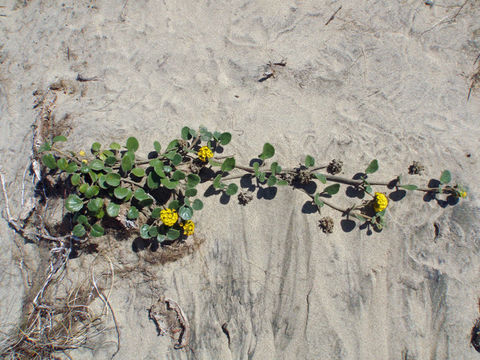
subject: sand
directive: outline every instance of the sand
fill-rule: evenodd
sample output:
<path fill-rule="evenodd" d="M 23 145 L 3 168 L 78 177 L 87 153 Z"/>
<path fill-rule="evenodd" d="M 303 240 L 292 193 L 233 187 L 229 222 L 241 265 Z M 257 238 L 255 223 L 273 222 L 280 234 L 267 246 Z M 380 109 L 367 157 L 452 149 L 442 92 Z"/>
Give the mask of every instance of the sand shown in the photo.
<path fill-rule="evenodd" d="M 480 48 L 480 4 L 477 0 L 435 1 L 432 7 L 421 1 L 204 1 L 3 1 L 0 13 L 0 158 L 14 212 L 19 213 L 23 174 L 31 156 L 32 125 L 38 115 L 33 92 L 50 90 L 56 94 L 54 118 L 69 125 L 69 148 L 87 151 L 93 141 L 124 143 L 129 135 L 141 140 L 139 152 L 146 154 L 157 139 L 165 146 L 185 126 L 232 132 L 233 140 L 226 150 L 244 164 L 259 154 L 265 141 L 276 147 L 276 159 L 284 166 L 297 166 L 309 153 L 322 165 L 335 158 L 344 161 L 343 176 L 350 177 L 364 169 L 372 159 L 378 159 L 381 168 L 371 179 L 388 180 L 404 173 L 409 181 L 422 186 L 448 168 L 456 181 L 469 187 L 468 198 L 455 206 L 440 207 L 435 201 L 425 202 L 420 194 L 410 192 L 403 200 L 389 204 L 388 227 L 379 233 L 344 226 L 338 213 L 326 208 L 323 213 L 335 219 L 335 233 L 325 235 L 318 227 L 319 214 L 304 214 L 305 194 L 281 187 L 273 199 L 256 198 L 244 208 L 233 198 L 223 205 L 217 196 L 207 197 L 204 210 L 196 215 L 197 236 L 205 240 L 197 250 L 177 262 L 147 266 L 153 277 L 147 282 L 143 276 L 117 277 L 110 298 L 120 330 L 121 347 L 115 359 L 474 359 L 480 356 L 470 344 L 470 331 L 479 314 L 480 278 L 479 218 L 480 88 L 467 97 Z M 22 251 L 32 265 L 39 249 L 24 242 L 1 220 L 0 328 L 6 332 L 17 324 L 29 279 L 22 279 Z M 168 337 L 158 336 L 146 310 L 162 295 L 175 300 L 187 315 L 192 331 L 189 348 L 177 351 Z M 109 316 L 109 329 L 87 347 L 69 353 L 74 359 L 109 359 L 116 349 L 116 334 Z M 116 244 L 112 256 L 117 268 L 142 263 L 129 241 L 108 240 Z M 94 255 L 70 260 L 71 269 L 87 272 Z M 413 176 L 406 171 L 414 159 L 425 165 L 425 174 Z M 285 60 L 286 66 L 274 66 L 275 76 L 259 82 L 270 69 L 266 64 Z M 336 200 L 344 207 L 359 200 L 345 196 L 344 186 Z M 29 182 L 25 193 L 30 196 L 34 186 Z M 221 329 L 226 324 L 230 338 Z"/>

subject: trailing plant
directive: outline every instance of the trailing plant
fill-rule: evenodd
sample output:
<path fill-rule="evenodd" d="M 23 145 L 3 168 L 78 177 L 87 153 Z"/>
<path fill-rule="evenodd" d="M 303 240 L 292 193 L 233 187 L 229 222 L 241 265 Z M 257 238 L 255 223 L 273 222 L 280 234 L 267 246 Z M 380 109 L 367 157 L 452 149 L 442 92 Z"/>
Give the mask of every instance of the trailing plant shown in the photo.
<path fill-rule="evenodd" d="M 62 145 L 67 139 L 63 136 L 57 136 L 41 146 L 42 162 L 51 176 L 63 178 L 71 185 L 70 192 L 65 202 L 65 208 L 72 214 L 73 226 L 72 235 L 78 238 L 103 236 L 105 227 L 114 223 L 128 229 L 135 228 L 143 239 L 156 239 L 160 242 L 169 241 L 180 241 L 195 232 L 194 213 L 204 207 L 197 188 L 199 184 L 209 184 L 214 193 L 220 193 L 229 197 L 237 195 L 241 204 L 247 203 L 253 198 L 248 191 L 239 191 L 238 180 L 243 177 L 254 180 L 256 188 L 270 188 L 280 186 L 289 186 L 302 191 L 310 197 L 311 204 L 321 213 L 322 207 L 327 206 L 350 218 L 355 218 L 381 231 L 385 224 L 385 217 L 389 204 L 389 195 L 372 189 L 383 187 L 393 192 L 408 190 L 427 193 L 431 197 L 443 196 L 455 202 L 466 196 L 466 189 L 460 185 L 451 183 L 450 171 L 443 171 L 436 185 L 425 187 L 404 183 L 400 176 L 388 182 L 370 180 L 370 176 L 379 170 L 378 160 L 371 161 L 363 172 L 351 180 L 337 175 L 341 170 L 342 162 L 335 160 L 326 165 L 317 166 L 314 157 L 307 155 L 303 163 L 293 168 L 282 167 L 277 161 L 271 161 L 275 154 L 275 147 L 269 143 L 265 143 L 261 152 L 248 166 L 238 164 L 234 156 L 221 156 L 233 136 L 228 132 L 211 132 L 202 127 L 197 131 L 185 126 L 181 131 L 181 138 L 171 140 L 163 150 L 159 141 L 155 141 L 147 159 L 138 155 L 139 141 L 134 137 L 129 137 L 124 145 L 114 142 L 107 146 L 94 141 L 88 155 L 83 151 L 76 152 L 63 149 Z M 368 197 L 370 199 L 343 209 L 331 199 L 340 192 L 342 184 L 351 187 L 360 198 Z M 331 220 L 322 220 L 319 224 L 328 224 L 329 233 L 332 227 Z"/>

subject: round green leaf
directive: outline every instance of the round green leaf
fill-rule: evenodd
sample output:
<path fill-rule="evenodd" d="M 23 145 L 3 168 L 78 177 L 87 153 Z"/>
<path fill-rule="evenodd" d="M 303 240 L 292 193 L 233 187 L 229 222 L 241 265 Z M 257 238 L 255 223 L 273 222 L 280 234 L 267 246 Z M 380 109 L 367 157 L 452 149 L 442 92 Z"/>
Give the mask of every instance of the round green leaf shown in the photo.
<path fill-rule="evenodd" d="M 57 167 L 57 163 L 53 155 L 51 154 L 47 154 L 42 157 L 42 161 L 45 166 L 51 169 L 56 169 Z"/>
<path fill-rule="evenodd" d="M 85 174 L 89 173 L 90 169 L 88 166 L 82 163 L 82 165 L 80 171 Z"/>
<path fill-rule="evenodd" d="M 134 137 L 129 137 L 127 140 L 126 144 L 126 148 L 130 151 L 135 152 L 137 149 L 138 151 L 139 145 L 138 140 Z"/>
<path fill-rule="evenodd" d="M 106 208 L 107 215 L 114 218 L 118 216 L 120 209 L 120 205 L 116 204 L 117 203 L 110 202 Z"/>
<path fill-rule="evenodd" d="M 139 211 L 138 210 L 135 206 L 131 206 L 128 212 L 127 213 L 127 218 L 131 220 L 137 219 L 139 215 Z"/>
<path fill-rule="evenodd" d="M 158 208 L 153 209 L 152 214 L 151 212 L 151 217 L 154 219 L 158 219 L 160 217 L 161 211 L 163 209 L 156 207 Z"/>
<path fill-rule="evenodd" d="M 181 207 L 180 208 L 178 211 L 179 216 L 184 220 L 189 220 L 192 218 L 193 214 L 193 209 L 190 207 L 185 205 Z"/>
<path fill-rule="evenodd" d="M 71 184 L 74 186 L 76 186 L 80 184 L 81 183 L 81 179 L 80 174 L 73 174 L 71 178 Z"/>
<path fill-rule="evenodd" d="M 99 151 L 101 147 L 101 144 L 97 142 L 94 142 L 91 147 L 92 154 L 93 153 L 95 153 Z"/>
<path fill-rule="evenodd" d="M 57 160 L 57 165 L 60 170 L 65 171 L 67 170 L 68 166 L 68 161 L 65 159 L 63 158 L 61 158 Z"/>
<path fill-rule="evenodd" d="M 201 180 L 200 176 L 199 176 L 195 174 L 189 174 L 187 177 L 187 186 L 191 188 L 195 187 Z"/>
<path fill-rule="evenodd" d="M 89 167 L 93 170 L 95 171 L 99 171 L 103 170 L 104 166 L 104 162 L 98 159 L 95 159 L 89 163 Z"/>
<path fill-rule="evenodd" d="M 97 195 L 98 195 L 99 191 L 99 187 L 95 185 L 91 186 L 89 186 L 85 192 L 85 197 L 87 198 L 91 198 Z"/>
<path fill-rule="evenodd" d="M 451 180 L 451 175 L 450 171 L 446 170 L 444 170 L 441 175 L 440 180 L 441 183 L 444 184 L 448 184 Z"/>
<path fill-rule="evenodd" d="M 397 187 L 402 188 L 406 190 L 416 190 L 418 187 L 416 185 L 407 184 L 403 185 L 400 185 Z"/>
<path fill-rule="evenodd" d="M 119 150 L 121 149 L 121 145 L 115 142 L 114 142 L 110 144 L 110 149 L 115 150 Z"/>
<path fill-rule="evenodd" d="M 166 188 L 171 190 L 175 189 L 178 184 L 178 181 L 170 181 L 170 179 L 166 178 L 162 178 L 161 181 L 162 185 L 166 187 Z"/>
<path fill-rule="evenodd" d="M 160 184 L 160 180 L 157 175 L 153 172 L 150 172 L 147 178 L 147 185 L 149 188 L 149 189 L 153 190 L 158 188 Z"/>
<path fill-rule="evenodd" d="M 310 167 L 314 166 L 315 162 L 314 158 L 312 156 L 308 155 L 307 154 L 305 161 L 305 165 L 306 167 Z"/>
<path fill-rule="evenodd" d="M 175 229 L 170 228 L 167 233 L 167 238 L 170 240 L 176 240 L 180 235 L 180 231 Z"/>
<path fill-rule="evenodd" d="M 52 141 L 54 143 L 59 142 L 63 142 L 67 141 L 67 138 L 65 136 L 61 135 L 59 136 L 55 136 Z"/>
<path fill-rule="evenodd" d="M 237 193 L 238 189 L 238 185 L 237 185 L 233 183 L 231 184 L 229 184 L 226 190 L 226 194 L 230 196 L 235 195 Z"/>
<path fill-rule="evenodd" d="M 178 200 L 174 200 L 172 201 L 168 204 L 168 208 L 178 210 L 180 206 L 180 202 Z"/>
<path fill-rule="evenodd" d="M 116 198 L 121 200 L 127 197 L 127 196 L 131 190 L 130 190 L 126 188 L 120 187 L 116 187 L 114 190 L 114 195 Z"/>
<path fill-rule="evenodd" d="M 116 187 L 120 185 L 121 176 L 118 174 L 114 173 L 110 173 L 106 175 L 106 180 L 107 184 L 113 187 Z"/>
<path fill-rule="evenodd" d="M 103 227 L 98 224 L 94 224 L 91 229 L 90 231 L 90 235 L 93 237 L 100 237 L 104 235 L 104 231 Z"/>
<path fill-rule="evenodd" d="M 335 184 L 328 186 L 322 191 L 330 195 L 334 195 L 334 194 L 338 193 L 338 192 L 340 188 L 340 184 Z"/>
<path fill-rule="evenodd" d="M 148 231 L 148 235 L 151 237 L 157 237 L 158 233 L 158 229 L 157 226 L 153 225 L 149 227 Z"/>
<path fill-rule="evenodd" d="M 314 203 L 320 208 L 324 206 L 324 202 L 321 200 L 320 199 L 320 194 L 318 193 L 316 193 L 314 197 Z"/>
<path fill-rule="evenodd" d="M 269 158 L 273 157 L 275 153 L 275 149 L 274 148 L 271 144 L 267 143 L 265 143 L 263 147 L 262 155 L 261 153 L 259 156 L 259 158 L 263 160 L 269 159 Z"/>
<path fill-rule="evenodd" d="M 133 169 L 132 170 L 131 172 L 134 176 L 142 178 L 145 174 L 145 170 L 143 168 L 139 168 L 137 167 Z"/>
<path fill-rule="evenodd" d="M 75 173 L 78 169 L 78 165 L 74 162 L 70 162 L 72 163 L 69 163 L 66 169 L 67 172 L 70 173 Z"/>
<path fill-rule="evenodd" d="M 195 199 L 192 205 L 192 208 L 197 211 L 202 209 L 203 207 L 203 202 L 201 200 L 197 199 Z"/>
<path fill-rule="evenodd" d="M 76 212 L 80 211 L 83 207 L 83 202 L 81 198 L 79 196 L 72 194 L 71 196 L 70 194 L 66 200 L 65 206 L 68 211 L 72 212 Z"/>
<path fill-rule="evenodd" d="M 78 215 L 78 212 L 74 217 L 74 222 L 79 223 L 77 224 L 82 224 L 87 225 L 88 223 L 88 218 L 84 215 Z M 79 216 L 76 216 L 77 215 Z"/>
<path fill-rule="evenodd" d="M 133 197 L 139 201 L 142 201 L 150 198 L 148 194 L 147 195 L 143 188 L 138 188 L 134 193 Z"/>
<path fill-rule="evenodd" d="M 154 148 L 157 153 L 160 153 L 161 149 L 161 145 L 158 141 L 154 141 Z"/>
<path fill-rule="evenodd" d="M 82 237 L 86 234 L 86 231 L 83 225 L 79 224 L 75 225 L 72 232 L 73 236 L 81 238 Z"/>
<path fill-rule="evenodd" d="M 375 159 L 371 161 L 371 162 L 365 171 L 365 174 L 369 174 L 373 173 L 377 171 L 379 167 L 378 165 L 378 161 Z"/>
<path fill-rule="evenodd" d="M 228 172 L 234 169 L 235 167 L 235 160 L 232 156 L 231 158 L 226 158 L 221 167 L 221 170 L 224 172 Z"/>
<path fill-rule="evenodd" d="M 105 163 L 107 166 L 111 166 L 115 165 L 117 161 L 116 157 L 112 156 L 110 156 L 106 158 Z"/>
<path fill-rule="evenodd" d="M 172 179 L 175 180 L 181 180 L 185 178 L 185 173 L 181 172 L 183 171 L 177 170 L 172 174 Z"/>
<path fill-rule="evenodd" d="M 103 204 L 103 199 L 99 198 L 94 198 L 89 201 L 87 205 L 88 210 L 94 213 L 97 213 L 102 208 Z"/>
<path fill-rule="evenodd" d="M 185 190 L 185 196 L 188 197 L 192 197 L 197 195 L 197 189 L 192 188 Z"/>
<path fill-rule="evenodd" d="M 83 194 L 85 193 L 88 188 L 89 185 L 86 183 L 81 184 L 78 188 L 78 191 Z"/>
<path fill-rule="evenodd" d="M 269 177 L 267 181 L 267 186 L 271 187 L 275 185 L 276 185 L 277 181 L 277 178 L 273 175 L 269 176 Z"/>
<path fill-rule="evenodd" d="M 145 224 L 141 226 L 140 230 L 140 234 L 141 238 L 145 239 L 149 239 L 152 237 L 149 234 L 149 230 L 150 226 L 146 224 Z"/>
<path fill-rule="evenodd" d="M 181 136 L 183 140 L 189 140 L 191 137 L 190 133 L 190 129 L 187 127 L 183 127 L 181 131 Z"/>
<path fill-rule="evenodd" d="M 219 136 L 219 141 L 221 145 L 228 145 L 226 144 L 230 143 L 232 137 L 231 133 L 225 132 Z"/>
<path fill-rule="evenodd" d="M 39 152 L 41 152 L 50 151 L 51 149 L 51 144 L 47 142 L 43 144 L 39 147 Z"/>
<path fill-rule="evenodd" d="M 324 184 L 326 184 L 327 180 L 325 175 L 318 173 L 314 174 L 314 175 L 318 180 Z"/>
<path fill-rule="evenodd" d="M 98 178 L 98 183 L 100 187 L 100 188 L 105 189 L 109 188 L 108 187 L 108 185 L 106 183 L 106 176 L 103 174 L 101 174 Z"/>
<path fill-rule="evenodd" d="M 177 166 L 181 163 L 183 159 L 181 155 L 177 153 L 176 153 L 171 160 L 173 165 L 176 166 Z"/>
<path fill-rule="evenodd" d="M 176 139 L 172 141 L 171 141 L 168 145 L 166 149 L 166 153 L 167 152 L 174 149 L 178 147 L 179 143 L 180 142 Z"/>
<path fill-rule="evenodd" d="M 130 171 L 131 170 L 133 166 L 133 162 L 132 158 L 128 152 L 122 157 L 121 164 L 121 166 L 122 170 L 126 173 Z"/>

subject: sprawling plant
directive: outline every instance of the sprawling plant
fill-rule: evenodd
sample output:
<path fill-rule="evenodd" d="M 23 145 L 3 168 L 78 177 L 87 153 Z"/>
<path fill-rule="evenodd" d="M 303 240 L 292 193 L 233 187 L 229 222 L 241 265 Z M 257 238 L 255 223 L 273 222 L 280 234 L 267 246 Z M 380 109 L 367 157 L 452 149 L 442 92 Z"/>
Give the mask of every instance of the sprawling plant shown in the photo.
<path fill-rule="evenodd" d="M 291 186 L 310 196 L 311 204 L 320 212 L 325 205 L 349 217 L 353 217 L 381 231 L 385 224 L 385 216 L 389 203 L 389 196 L 385 193 L 372 191 L 374 187 L 385 187 L 393 192 L 409 190 L 424 192 L 433 198 L 442 193 L 452 204 L 467 196 L 465 188 L 458 184 L 450 185 L 452 175 L 446 169 L 435 184 L 425 187 L 403 183 L 400 176 L 389 182 L 370 181 L 369 176 L 379 169 L 378 160 L 372 160 L 365 170 L 353 179 L 336 176 L 341 172 L 342 162 L 334 160 L 324 166 L 315 166 L 315 160 L 311 155 L 306 156 L 304 163 L 294 168 L 283 168 L 275 161 L 269 161 L 274 157 L 275 148 L 267 142 L 257 158 L 252 159 L 249 166 L 238 165 L 233 156 L 220 156 L 233 137 L 227 132 L 211 132 L 202 126 L 198 132 L 185 126 L 181 132 L 181 138 L 172 140 L 163 151 L 159 141 L 153 142 L 153 150 L 146 159 L 138 156 L 139 142 L 135 137 L 129 137 L 124 146 L 114 142 L 106 147 L 97 142 L 93 143 L 89 156 L 83 151 L 75 152 L 65 150 L 59 146 L 68 139 L 59 135 L 41 146 L 42 161 L 52 176 L 63 177 L 70 185 L 71 194 L 65 200 L 65 208 L 73 214 L 73 236 L 80 238 L 88 236 L 97 237 L 104 235 L 104 227 L 115 222 L 126 228 L 138 229 L 140 236 L 145 239 L 156 239 L 161 242 L 182 240 L 194 233 L 195 225 L 192 219 L 195 211 L 203 209 L 203 202 L 199 197 L 197 185 L 210 182 L 213 191 L 228 196 L 236 195 L 240 190 L 236 182 L 243 177 L 255 180 L 257 188 L 283 186 Z M 341 208 L 330 200 L 340 191 L 341 184 L 351 187 L 359 198 L 370 197 L 348 208 Z M 253 196 L 247 191 L 240 191 L 237 198 L 241 204 L 246 204 Z M 322 218 L 319 225 L 327 232 L 331 232 L 332 224 L 331 218 Z"/>

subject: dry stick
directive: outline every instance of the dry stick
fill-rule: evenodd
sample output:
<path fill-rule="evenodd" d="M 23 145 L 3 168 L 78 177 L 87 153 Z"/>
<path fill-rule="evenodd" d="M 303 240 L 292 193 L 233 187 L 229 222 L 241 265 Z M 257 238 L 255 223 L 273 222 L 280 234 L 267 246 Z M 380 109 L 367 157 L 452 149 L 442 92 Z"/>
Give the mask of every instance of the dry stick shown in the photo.
<path fill-rule="evenodd" d="M 325 24 L 326 27 L 335 17 L 337 13 L 341 10 L 342 6 L 340 6 L 332 15 L 329 19 Z"/>
<path fill-rule="evenodd" d="M 118 325 L 115 314 L 111 305 L 110 304 L 109 299 L 104 296 L 98 288 L 95 278 L 94 273 L 94 265 L 92 265 L 92 269 L 91 273 L 92 277 L 92 282 L 96 291 L 100 298 L 104 303 L 106 308 L 107 307 L 108 307 L 112 315 L 116 331 L 117 337 L 117 348 L 113 355 L 112 353 L 111 359 L 113 359 L 118 353 L 120 349 L 120 332 L 118 326 Z M 113 288 L 113 278 L 114 274 L 113 265 L 110 259 L 107 257 L 109 261 L 111 269 L 112 275 L 112 285 L 111 285 Z M 111 291 L 111 289 L 110 288 L 109 295 Z"/>

